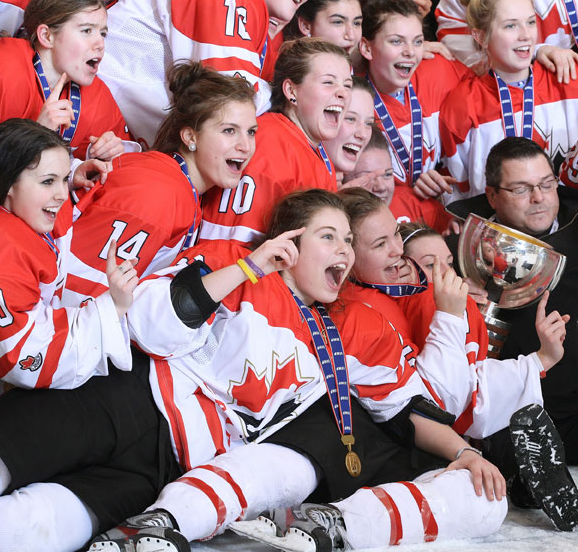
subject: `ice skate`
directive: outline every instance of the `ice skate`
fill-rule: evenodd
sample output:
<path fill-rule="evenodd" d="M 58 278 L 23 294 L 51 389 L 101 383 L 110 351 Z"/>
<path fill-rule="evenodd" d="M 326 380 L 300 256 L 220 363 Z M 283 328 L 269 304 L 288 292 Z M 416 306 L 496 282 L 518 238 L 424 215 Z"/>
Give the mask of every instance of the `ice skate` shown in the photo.
<path fill-rule="evenodd" d="M 349 550 L 345 537 L 345 526 L 340 510 L 330 505 L 322 505 L 305 503 L 300 506 L 289 509 L 281 509 L 263 514 L 253 521 L 242 521 L 231 524 L 230 528 L 239 534 L 288 552 L 330 552 L 334 550 Z"/>
<path fill-rule="evenodd" d="M 578 526 L 578 490 L 565 464 L 565 455 L 563 443 L 551 419 L 541 406 L 534 404 L 521 409 L 514 414 L 510 421 L 510 430 L 520 473 L 536 502 L 544 511 L 560 531 L 571 531 Z"/>
<path fill-rule="evenodd" d="M 171 552 L 190 552 L 190 546 L 187 540 L 176 528 L 176 524 L 168 512 L 158 510 L 145 513 L 129 518 L 122 524 L 94 538 L 89 548 L 89 552 L 158 552 L 162 551 Z"/>

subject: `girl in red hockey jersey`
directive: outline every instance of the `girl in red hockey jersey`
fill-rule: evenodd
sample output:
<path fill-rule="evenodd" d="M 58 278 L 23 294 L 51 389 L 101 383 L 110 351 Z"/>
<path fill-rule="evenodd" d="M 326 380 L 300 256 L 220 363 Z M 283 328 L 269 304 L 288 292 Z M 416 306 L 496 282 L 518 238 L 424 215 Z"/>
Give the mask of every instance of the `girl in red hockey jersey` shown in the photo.
<path fill-rule="evenodd" d="M 106 289 L 105 260 L 110 242 L 115 239 L 118 243 L 116 255 L 121 259 L 138 258 L 136 269 L 140 277 L 170 265 L 181 249 L 194 243 L 201 220 L 201 195 L 212 187 L 230 190 L 234 189 L 255 149 L 256 122 L 253 89 L 247 81 L 226 76 L 198 63 L 183 63 L 174 67 L 169 74 L 169 85 L 173 99 L 172 107 L 158 133 L 153 151 L 125 154 L 113 161 L 113 171 L 109 174 L 105 185 L 97 184 L 76 206 L 83 213 L 75 222 L 71 248 L 70 274 L 63 299 L 68 304 L 76 304 L 87 296 L 96 297 Z"/>
<path fill-rule="evenodd" d="M 444 465 L 459 456 L 449 469 L 473 470 L 474 484 L 467 470 L 458 477 L 462 489 L 491 522 L 471 525 L 475 534 L 491 532 L 501 523 L 507 508 L 502 498 L 505 483 L 495 468 L 472 451 L 450 428 L 412 411 L 427 393 L 412 366 L 413 354 L 389 323 L 372 309 L 358 303 L 346 311 L 333 304 L 353 262 L 350 227 L 339 197 L 324 190 L 310 190 L 287 197 L 273 214 L 267 241 L 252 252 L 231 242 L 207 242 L 185 252 L 177 263 L 143 282 L 131 314 L 135 340 L 153 356 L 135 363 L 145 378 L 151 366 L 150 385 L 158 408 L 170 426 L 170 441 L 157 445 L 162 459 L 172 450 L 187 473 L 166 487 L 154 507 L 166 509 L 134 517 L 131 531 L 100 537 L 92 550 L 111 548 L 110 538 L 118 539 L 119 550 L 128 550 L 133 542 L 154 537 L 156 544 L 171 541 L 178 550 L 188 550 L 187 539 L 206 538 L 241 516 L 257 515 L 264 507 L 293 504 L 305 498 L 318 482 L 312 459 L 286 446 L 261 442 L 307 414 L 310 408 L 324 412 L 325 433 L 305 435 L 310 445 L 329 452 L 327 477 L 341 489 L 393 475 L 380 456 L 362 453 L 363 433 L 375 431 L 365 445 L 372 451 L 383 434 L 364 410 L 370 411 L 374 420 L 396 424 L 411 417 L 420 446 L 448 460 L 424 455 L 419 467 Z M 138 458 L 115 457 L 103 444 L 108 434 L 120 434 L 131 443 L 146 436 L 123 431 L 139 420 L 117 415 L 99 425 L 106 412 L 130 407 L 114 389 L 107 389 L 107 378 L 95 378 L 86 385 L 93 391 L 87 398 L 83 389 L 42 398 L 34 395 L 0 398 L 0 486 L 15 493 L 0 497 L 0 513 L 8 528 L 0 533 L 1 547 L 8 549 L 16 537 L 55 550 L 71 550 L 91 534 L 89 509 L 104 523 L 120 510 L 131 511 L 151 489 L 127 485 L 129 473 L 142 473 L 151 460 L 144 450 Z M 91 411 L 94 402 L 104 404 L 87 424 L 102 431 L 87 432 L 72 448 L 67 442 L 64 459 L 34 453 L 56 431 L 68 433 L 79 423 L 73 415 L 53 423 L 63 409 L 62 401 L 75 411 L 77 407 Z M 413 438 L 409 432 L 407 446 L 384 436 L 384 445 L 402 456 L 397 473 L 417 474 L 411 459 Z M 333 417 L 327 388 L 340 389 L 337 421 Z M 90 481 L 84 479 L 85 447 L 93 449 Z M 118 480 L 114 505 L 102 489 L 110 486 L 109 479 Z M 36 520 L 56 519 L 46 531 L 36 531 Z M 359 475 L 359 458 L 350 453 L 350 471 L 346 471 L 344 460 L 350 451 L 364 457 Z M 176 519 L 186 539 L 177 539 L 171 525 Z M 78 454 L 84 461 L 80 470 L 75 463 Z M 46 483 L 34 484 L 41 472 Z M 41 413 L 38 423 L 25 422 Z M 164 476 L 171 462 L 159 468 Z M 74 530 L 63 531 L 75 519 Z M 7 440 L 4 431 L 18 435 Z M 50 401 L 57 401 L 58 408 L 50 409 Z M 41 440 L 30 437 L 45 432 Z M 349 386 L 357 399 L 349 398 Z"/>
<path fill-rule="evenodd" d="M 67 272 L 73 212 L 68 196 L 70 167 L 68 150 L 65 143 L 56 133 L 30 120 L 12 119 L 0 123 L 0 223 L 3 240 L 0 262 L 2 266 L 0 278 L 0 379 L 15 385 L 30 388 L 75 388 L 94 375 L 107 375 L 109 358 L 121 369 L 130 371 L 131 363 L 127 326 L 124 315 L 132 303 L 132 292 L 138 282 L 132 261 L 125 261 L 117 267 L 114 258 L 114 243 L 107 258 L 105 278 L 111 291 L 96 299 L 71 308 L 63 308 L 60 301 Z"/>
<path fill-rule="evenodd" d="M 424 273 L 419 284 L 410 264 L 403 257 L 403 247 L 398 225 L 386 206 L 381 201 L 364 190 L 354 189 L 340 192 L 348 207 L 355 236 L 356 261 L 354 267 L 355 284 L 345 291 L 347 297 L 372 305 L 389 318 L 405 337 L 421 350 L 428 339 L 435 341 L 454 331 L 463 332 L 461 356 L 442 356 L 438 363 L 418 358 L 417 369 L 438 403 L 458 418 L 454 428 L 460 433 L 481 439 L 507 426 L 510 416 L 518 409 L 529 404 L 542 402 L 540 376 L 556 364 L 563 353 L 562 343 L 568 318 L 555 312 L 545 316 L 546 298 L 542 300 L 540 314 L 536 321 L 542 347 L 537 353 L 511 360 L 501 361 L 487 358 L 488 338 L 484 321 L 475 302 L 466 296 L 467 289 L 448 267 L 449 251 L 440 235 L 418 225 L 414 234 L 408 231 L 408 251 L 417 256 L 431 275 L 434 255 L 439 257 L 438 280 L 427 290 L 427 277 Z"/>
<path fill-rule="evenodd" d="M 104 40 L 107 30 L 107 14 L 103 0 L 58 0 L 32 0 L 25 10 L 24 25 L 29 36 L 29 42 L 23 39 L 7 38 L 0 43 L 0 120 L 15 117 L 31 118 L 60 133 L 71 146 L 74 156 L 80 159 L 93 158 L 109 160 L 125 151 L 138 151 L 140 147 L 130 140 L 123 118 L 107 87 L 96 75 L 104 53 Z"/>
<path fill-rule="evenodd" d="M 258 118 L 259 130 L 255 155 L 244 171 L 237 190 L 211 190 L 205 197 L 203 203 L 203 224 L 201 230 L 201 239 L 232 239 L 245 245 L 264 232 L 270 207 L 291 191 L 316 187 L 336 191 L 335 170 L 321 142 L 335 138 L 350 100 L 352 81 L 349 58 L 343 49 L 323 40 L 312 38 L 304 38 L 284 44 L 276 64 L 272 95 L 272 110 Z"/>
<path fill-rule="evenodd" d="M 438 121 L 440 106 L 447 93 L 457 84 L 466 71 L 464 67 L 436 55 L 434 59 L 423 61 L 424 49 L 423 29 L 417 6 L 410 0 L 377 0 L 366 4 L 363 13 L 363 37 L 359 47 L 367 68 L 366 77 L 374 89 L 375 114 L 381 129 L 388 139 L 392 156 L 395 181 L 397 185 L 413 186 L 418 197 L 428 197 L 430 189 L 442 190 L 449 189 L 449 180 L 435 169 L 442 155 Z"/>
<path fill-rule="evenodd" d="M 452 190 L 441 196 L 445 204 L 483 193 L 485 186 L 484 170 L 487 156 L 492 146 L 507 136 L 524 136 L 538 143 L 557 166 L 578 139 L 578 128 L 569 122 L 578 118 L 578 82 L 572 79 L 568 84 L 560 83 L 555 75 L 538 63 L 532 63 L 537 38 L 536 17 L 534 6 L 530 0 L 494 0 L 487 2 L 472 0 L 468 7 L 468 21 L 477 44 L 489 60 L 490 72 L 463 82 L 448 94 L 440 112 L 440 128 L 444 160 L 447 168 L 457 183 Z"/>

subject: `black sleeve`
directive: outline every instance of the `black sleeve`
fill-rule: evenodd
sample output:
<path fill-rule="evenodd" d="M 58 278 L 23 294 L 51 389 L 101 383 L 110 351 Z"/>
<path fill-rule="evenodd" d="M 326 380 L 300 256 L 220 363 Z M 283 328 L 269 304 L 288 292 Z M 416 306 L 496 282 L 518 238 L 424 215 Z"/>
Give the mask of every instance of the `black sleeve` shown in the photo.
<path fill-rule="evenodd" d="M 202 281 L 202 277 L 212 271 L 203 261 L 196 260 L 195 262 L 182 269 L 174 278 L 171 283 L 170 292 L 172 304 L 176 314 L 187 327 L 195 329 L 201 326 L 211 315 L 218 308 L 219 303 L 214 302 L 204 287 Z"/>
<path fill-rule="evenodd" d="M 416 413 L 424 417 L 445 425 L 452 425 L 455 421 L 455 416 L 438 407 L 435 403 L 421 396 L 415 396 L 410 401 L 406 407 L 390 420 L 382 424 L 384 431 L 403 444 L 409 446 L 413 446 L 415 439 L 415 429 L 409 417 L 411 413 Z"/>

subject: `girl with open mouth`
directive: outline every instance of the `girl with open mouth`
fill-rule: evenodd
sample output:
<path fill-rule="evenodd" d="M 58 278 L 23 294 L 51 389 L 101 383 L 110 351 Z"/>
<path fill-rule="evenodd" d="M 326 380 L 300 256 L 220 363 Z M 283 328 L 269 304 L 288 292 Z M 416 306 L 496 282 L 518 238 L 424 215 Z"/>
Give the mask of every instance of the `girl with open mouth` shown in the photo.
<path fill-rule="evenodd" d="M 475 0 L 469 4 L 467 15 L 472 35 L 478 47 L 488 59 L 490 72 L 460 83 L 446 98 L 440 112 L 440 128 L 445 165 L 457 183 L 450 192 L 444 193 L 442 200 L 445 204 L 481 194 L 485 189 L 484 165 L 491 147 L 507 136 L 522 136 L 539 143 L 557 167 L 578 139 L 578 129 L 567 121 L 574 121 L 578 115 L 578 81 L 572 79 L 566 85 L 541 64 L 532 62 L 538 35 L 534 6 L 530 0 L 494 0 L 488 3 Z"/>
<path fill-rule="evenodd" d="M 427 197 L 427 191 L 431 188 L 442 190 L 450 189 L 450 181 L 435 170 L 441 155 L 438 121 L 439 108 L 445 96 L 468 70 L 457 62 L 451 62 L 436 54 L 434 59 L 423 61 L 424 43 L 422 22 L 416 4 L 410 0 L 380 0 L 365 4 L 363 15 L 363 37 L 360 44 L 360 51 L 365 64 L 366 77 L 374 89 L 375 114 L 379 125 L 389 142 L 393 157 L 395 181 L 397 185 L 413 186 L 418 197 Z"/>
<path fill-rule="evenodd" d="M 111 290 L 97 299 L 65 309 L 61 302 L 62 288 L 67 276 L 72 229 L 73 211 L 69 196 L 70 163 L 68 146 L 55 132 L 33 121 L 15 118 L 0 123 L 0 221 L 3 236 L 2 271 L 0 278 L 0 374 L 3 381 L 22 388 L 76 388 L 94 375 L 107 375 L 109 358 L 120 370 L 130 370 L 131 364 L 128 330 L 125 315 L 132 302 L 132 293 L 138 281 L 133 261 L 123 261 L 117 266 L 114 255 L 116 248 L 114 242 L 106 258 L 103 278 Z"/>
<path fill-rule="evenodd" d="M 271 111 L 258 118 L 259 129 L 255 155 L 243 172 L 240 184 L 236 191 L 209 191 L 203 199 L 203 224 L 201 230 L 201 239 L 230 239 L 247 244 L 263 233 L 270 207 L 288 193 L 298 189 L 319 188 L 336 191 L 336 178 L 335 169 L 321 142 L 336 138 L 350 101 L 352 82 L 349 58 L 343 49 L 331 43 L 315 38 L 304 38 L 284 44 L 276 64 L 273 85 Z"/>
<path fill-rule="evenodd" d="M 74 156 L 79 159 L 97 158 L 106 161 L 126 151 L 140 151 L 140 146 L 130 139 L 123 116 L 106 85 L 96 76 L 104 54 L 104 40 L 107 33 L 107 13 L 103 0 L 84 0 L 73 3 L 63 0 L 52 2 L 32 0 L 25 10 L 24 25 L 30 39 L 4 38 L 0 45 L 0 87 L 3 100 L 0 109 L 0 121 L 12 117 L 30 118 L 53 130 L 57 130 L 70 145 Z"/>

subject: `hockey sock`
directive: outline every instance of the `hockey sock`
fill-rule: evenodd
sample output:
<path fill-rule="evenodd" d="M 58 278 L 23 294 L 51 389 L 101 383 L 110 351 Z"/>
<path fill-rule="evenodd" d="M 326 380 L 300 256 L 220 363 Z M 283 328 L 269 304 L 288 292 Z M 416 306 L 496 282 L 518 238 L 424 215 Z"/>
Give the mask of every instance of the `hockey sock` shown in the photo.
<path fill-rule="evenodd" d="M 93 513 L 68 489 L 60 485 L 52 483 L 35 483 L 15 491 L 9 495 L 0 497 L 0 550 L 17 550 L 21 552 L 48 550 L 63 552 L 74 552 L 87 543 L 96 530 L 98 523 Z"/>

